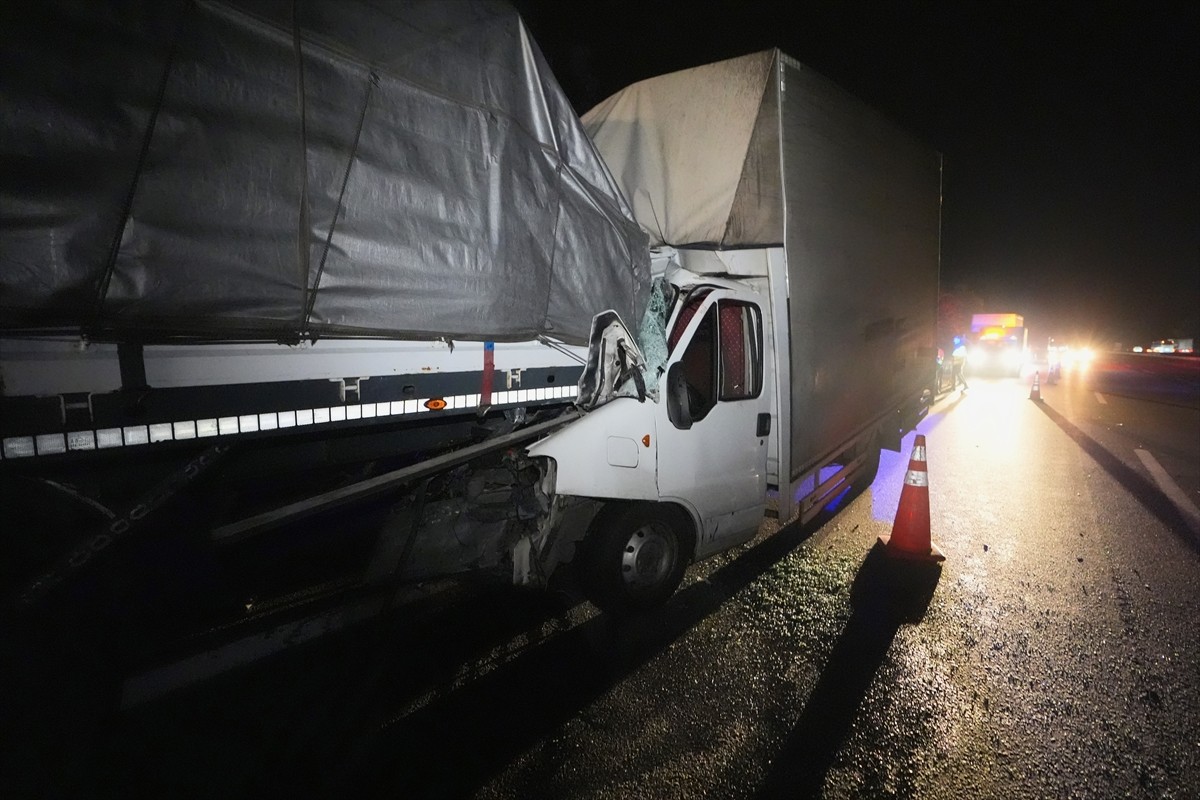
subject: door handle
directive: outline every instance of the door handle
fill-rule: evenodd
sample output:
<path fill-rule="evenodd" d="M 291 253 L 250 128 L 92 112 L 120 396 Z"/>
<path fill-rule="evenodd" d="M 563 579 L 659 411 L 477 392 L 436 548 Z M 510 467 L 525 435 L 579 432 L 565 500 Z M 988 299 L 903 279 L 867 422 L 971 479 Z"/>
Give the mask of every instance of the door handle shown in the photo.
<path fill-rule="evenodd" d="M 771 414 L 766 412 L 757 414 L 757 419 L 756 436 L 760 437 L 764 437 L 770 434 L 771 426 Z"/>

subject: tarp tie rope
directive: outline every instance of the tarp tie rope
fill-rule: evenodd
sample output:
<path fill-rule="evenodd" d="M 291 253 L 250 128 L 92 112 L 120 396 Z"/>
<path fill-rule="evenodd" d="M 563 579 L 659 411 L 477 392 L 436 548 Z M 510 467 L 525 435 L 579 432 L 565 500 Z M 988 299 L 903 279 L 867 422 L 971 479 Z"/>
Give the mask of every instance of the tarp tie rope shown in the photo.
<path fill-rule="evenodd" d="M 303 337 L 306 333 L 308 317 L 312 307 L 315 288 L 311 292 L 308 288 L 310 273 L 310 255 L 308 243 L 308 233 L 310 229 L 310 214 L 308 202 L 308 155 L 306 121 L 306 108 L 302 40 L 298 17 L 298 1 L 293 0 L 291 9 L 294 51 L 296 67 L 297 104 L 299 115 L 300 131 L 300 191 L 298 201 L 297 261 L 300 274 L 302 316 L 300 328 L 296 333 L 298 337 Z"/>
<path fill-rule="evenodd" d="M 318 268 L 311 287 L 305 312 L 302 334 L 308 330 L 315 305 L 316 298 L 339 215 L 342 210 L 350 176 L 360 142 L 365 119 L 374 88 L 379 85 L 379 76 L 372 71 L 369 77 L 353 140 L 348 157 L 336 205 L 328 229 Z"/>
<path fill-rule="evenodd" d="M 109 251 L 104 270 L 97 285 L 97 292 L 93 312 L 92 326 L 98 328 L 103 326 L 104 307 L 128 222 L 131 216 L 135 195 L 147 160 L 160 112 L 163 106 L 167 87 L 173 69 L 184 24 L 194 5 L 190 0 L 183 0 L 182 6 L 164 65 L 154 105 L 144 135 L 138 158 Z"/>

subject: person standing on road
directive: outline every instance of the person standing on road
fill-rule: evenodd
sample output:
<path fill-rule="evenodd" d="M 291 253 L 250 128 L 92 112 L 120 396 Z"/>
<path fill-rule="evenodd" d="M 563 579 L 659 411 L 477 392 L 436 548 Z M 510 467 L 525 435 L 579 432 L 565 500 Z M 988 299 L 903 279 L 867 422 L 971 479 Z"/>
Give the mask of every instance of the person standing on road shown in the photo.
<path fill-rule="evenodd" d="M 961 382 L 962 390 L 965 391 L 969 388 L 964 377 L 964 371 L 966 356 L 966 346 L 965 339 L 960 336 L 955 336 L 953 342 L 954 348 L 951 355 L 952 359 L 953 377 L 952 392 Z"/>

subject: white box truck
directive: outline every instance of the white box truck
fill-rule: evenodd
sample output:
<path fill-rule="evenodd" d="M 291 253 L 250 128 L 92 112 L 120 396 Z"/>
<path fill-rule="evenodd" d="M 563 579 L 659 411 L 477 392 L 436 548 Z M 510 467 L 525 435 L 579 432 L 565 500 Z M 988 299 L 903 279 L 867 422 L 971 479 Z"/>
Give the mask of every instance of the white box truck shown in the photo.
<path fill-rule="evenodd" d="M 933 370 L 939 255 L 941 156 L 844 91 L 776 49 L 645 80 L 612 96 L 582 118 L 655 248 L 656 273 L 662 272 L 669 302 L 663 322 L 666 346 L 651 362 L 645 384 L 658 387 L 656 401 L 617 397 L 529 448 L 556 509 L 587 501 L 599 508 L 578 551 L 594 599 L 608 608 L 625 609 L 659 601 L 674 590 L 686 564 L 744 541 L 755 533 L 767 510 L 783 519 L 809 520 L 849 487 L 872 482 L 882 446 L 898 450 L 900 437 L 926 413 Z"/>

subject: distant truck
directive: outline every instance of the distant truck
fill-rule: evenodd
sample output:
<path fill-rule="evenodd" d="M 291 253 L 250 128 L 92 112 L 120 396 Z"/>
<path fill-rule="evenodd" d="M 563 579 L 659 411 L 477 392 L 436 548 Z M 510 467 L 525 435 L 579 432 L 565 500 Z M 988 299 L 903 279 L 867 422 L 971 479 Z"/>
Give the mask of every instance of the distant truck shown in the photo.
<path fill-rule="evenodd" d="M 1181 338 L 1179 339 L 1172 339 L 1156 340 L 1151 343 L 1149 347 L 1145 348 L 1145 352 L 1164 354 L 1194 354 L 1194 338 Z"/>
<path fill-rule="evenodd" d="M 128 74 L 162 76 L 111 120 L 141 119 L 141 142 L 126 153 L 123 137 L 103 140 L 126 159 L 109 184 L 69 189 L 64 176 L 46 176 L 44 192 L 11 211 L 4 282 L 6 388 L 2 470 L 6 509 L 43 521 L 69 505 L 91 523 L 73 549 L 24 588 L 35 599 L 98 549 L 140 525 L 177 493 L 214 548 L 231 547 L 352 502 L 386 497 L 390 510 L 360 562 L 364 584 L 480 570 L 503 573 L 517 584 L 545 585 L 570 562 L 598 606 L 621 613 L 662 602 L 676 589 L 686 565 L 751 538 L 768 511 L 783 520 L 809 520 L 876 474 L 881 448 L 893 448 L 927 411 L 934 363 L 941 204 L 941 155 L 822 77 L 775 49 L 650 79 L 617 93 L 584 116 L 587 139 L 514 12 L 496 4 L 399 6 L 411 19 L 378 14 L 371 4 L 306 3 L 297 19 L 274 5 L 231 1 L 190 5 L 188 26 L 148 2 L 142 30 L 88 39 L 121 54 L 175 59 Z M 17 94 L 51 80 L 53 44 L 76 40 L 51 27 L 18 32 L 30 45 Z M 68 146 L 10 119 L 4 147 Z M 125 512 L 103 493 L 136 475 L 145 481 L 141 502 Z M 195 105 L 262 118 L 255 125 L 206 126 Z M 296 54 L 302 54 L 311 108 L 296 110 Z M 188 32 L 175 53 L 157 46 L 157 29 Z M 84 111 L 45 105 L 48 122 Z M 237 80 L 194 79 L 232 69 Z M 207 469 L 212 488 L 187 486 Z M 399 41 L 430 48 L 413 59 Z M 108 95 L 46 91 L 58 98 Z M 293 19 L 319 27 L 292 33 Z M 90 24 L 120 25 L 103 13 Z"/>
<path fill-rule="evenodd" d="M 967 357 L 967 368 L 972 374 L 987 375 L 1004 375 L 1019 376 L 1028 356 L 1028 333 L 1022 316 L 1011 312 L 1001 313 L 978 313 L 972 315 L 970 341 Z"/>

